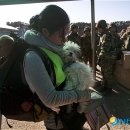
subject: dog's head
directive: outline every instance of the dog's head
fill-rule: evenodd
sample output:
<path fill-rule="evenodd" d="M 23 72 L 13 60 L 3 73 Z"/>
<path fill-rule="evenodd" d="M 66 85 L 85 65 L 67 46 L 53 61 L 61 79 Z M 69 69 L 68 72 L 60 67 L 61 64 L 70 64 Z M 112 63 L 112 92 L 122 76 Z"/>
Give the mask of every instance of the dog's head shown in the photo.
<path fill-rule="evenodd" d="M 80 49 L 79 45 L 73 42 L 69 41 L 67 42 L 65 42 L 65 44 L 63 48 L 64 56 L 65 63 L 66 62 L 79 60 L 79 58 L 81 55 Z"/>

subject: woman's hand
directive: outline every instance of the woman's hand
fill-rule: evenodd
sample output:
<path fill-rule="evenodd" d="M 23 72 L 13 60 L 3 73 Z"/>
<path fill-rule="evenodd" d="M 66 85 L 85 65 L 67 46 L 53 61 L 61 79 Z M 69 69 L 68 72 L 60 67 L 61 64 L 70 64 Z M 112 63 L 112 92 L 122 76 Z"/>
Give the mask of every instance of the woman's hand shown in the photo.
<path fill-rule="evenodd" d="M 81 90 L 76 90 L 77 96 L 78 94 L 77 102 L 79 102 L 90 101 L 91 97 L 91 95 L 89 91 L 90 90 L 79 91 Z"/>

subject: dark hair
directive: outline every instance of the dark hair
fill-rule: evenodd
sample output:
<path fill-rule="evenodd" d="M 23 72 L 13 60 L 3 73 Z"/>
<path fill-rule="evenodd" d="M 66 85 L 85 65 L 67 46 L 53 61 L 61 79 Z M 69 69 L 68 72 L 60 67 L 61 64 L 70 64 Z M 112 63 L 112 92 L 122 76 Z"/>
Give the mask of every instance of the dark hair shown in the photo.
<path fill-rule="evenodd" d="M 33 16 L 30 20 L 30 28 L 34 29 L 40 32 L 42 32 L 42 28 L 47 28 L 49 32 L 50 33 L 52 34 L 60 29 L 64 28 L 65 26 L 66 25 L 70 23 L 69 17 L 68 16 L 66 12 L 61 8 L 55 5 L 48 5 L 50 6 L 46 6 L 46 7 L 39 15 Z"/>
<path fill-rule="evenodd" d="M 108 26 L 108 30 L 109 29 L 113 27 L 117 30 L 115 31 L 118 32 L 118 29 L 116 24 L 112 22 L 112 24 L 111 22 Z"/>
<path fill-rule="evenodd" d="M 77 26 L 79 25 L 73 24 L 71 26 L 71 31 L 75 30 L 73 29 L 78 29 L 79 27 Z"/>
<path fill-rule="evenodd" d="M 96 25 L 96 28 L 100 28 L 104 29 L 107 28 L 107 24 L 105 20 L 99 20 Z"/>

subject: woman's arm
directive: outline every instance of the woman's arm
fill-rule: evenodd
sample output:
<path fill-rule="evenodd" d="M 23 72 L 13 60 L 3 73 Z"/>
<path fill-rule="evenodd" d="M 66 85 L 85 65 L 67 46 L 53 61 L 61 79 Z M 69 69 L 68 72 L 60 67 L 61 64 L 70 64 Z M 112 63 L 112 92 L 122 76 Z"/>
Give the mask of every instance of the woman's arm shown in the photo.
<path fill-rule="evenodd" d="M 56 91 L 54 85 L 52 83 L 47 71 L 43 62 L 39 55 L 32 51 L 30 51 L 25 55 L 24 62 L 24 71 L 26 80 L 31 90 L 36 93 L 44 104 L 49 107 L 55 107 L 64 105 L 68 104 L 72 104 L 74 101 L 75 103 L 89 100 L 89 93 L 86 91 Z"/>

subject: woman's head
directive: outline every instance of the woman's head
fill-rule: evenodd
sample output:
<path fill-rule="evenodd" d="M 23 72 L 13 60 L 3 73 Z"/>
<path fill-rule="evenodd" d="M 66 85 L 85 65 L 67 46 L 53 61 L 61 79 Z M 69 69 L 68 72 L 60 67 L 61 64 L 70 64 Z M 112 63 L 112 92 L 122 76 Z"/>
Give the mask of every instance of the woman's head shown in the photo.
<path fill-rule="evenodd" d="M 35 16 L 30 19 L 30 27 L 41 33 L 44 33 L 48 38 L 48 35 L 54 35 L 57 31 L 61 37 L 64 38 L 65 33 L 65 29 L 68 24 L 69 26 L 70 21 L 68 16 L 66 12 L 61 8 L 55 5 L 50 5 L 46 7 L 40 14 Z"/>

